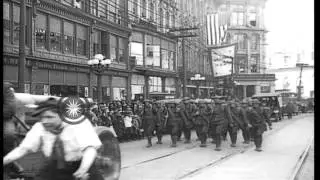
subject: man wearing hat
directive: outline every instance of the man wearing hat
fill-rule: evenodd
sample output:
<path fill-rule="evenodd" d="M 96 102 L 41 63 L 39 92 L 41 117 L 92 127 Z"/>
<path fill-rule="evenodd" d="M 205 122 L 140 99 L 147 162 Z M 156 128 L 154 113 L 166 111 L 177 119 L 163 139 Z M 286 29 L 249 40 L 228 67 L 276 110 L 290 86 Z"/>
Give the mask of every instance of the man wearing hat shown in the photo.
<path fill-rule="evenodd" d="M 214 138 L 216 145 L 215 151 L 220 151 L 221 149 L 222 132 L 224 127 L 227 122 L 226 117 L 226 107 L 222 105 L 223 101 L 219 100 L 216 100 L 215 102 L 215 106 L 212 113 L 213 115 L 210 122 L 212 128 L 212 132 L 210 133 Z"/>
<path fill-rule="evenodd" d="M 144 129 L 144 131 L 148 141 L 148 143 L 146 147 L 148 148 L 152 146 L 152 141 L 151 141 L 153 134 L 153 132 L 155 128 L 155 122 L 157 117 L 156 116 L 156 110 L 153 105 L 151 101 L 149 100 L 145 100 L 144 103 L 144 108 L 142 118 L 142 122 Z"/>
<path fill-rule="evenodd" d="M 95 167 L 94 162 L 97 155 L 97 150 L 102 144 L 91 123 L 86 119 L 81 123 L 73 125 L 63 122 L 59 115 L 60 110 L 57 99 L 51 98 L 46 101 L 40 103 L 33 115 L 40 117 L 40 121 L 34 124 L 20 145 L 5 156 L 3 160 L 4 165 L 8 164 L 19 159 L 32 152 L 42 151 L 47 160 L 45 164 L 35 178 L 38 180 L 68 180 L 76 178 L 88 178 L 91 180 L 103 180 L 103 177 L 98 172 Z"/>
<path fill-rule="evenodd" d="M 210 120 L 209 120 L 211 116 L 211 113 L 208 109 L 204 101 L 199 101 L 199 106 L 198 110 L 194 113 L 196 130 L 199 137 L 200 141 L 201 142 L 200 147 L 206 147 L 207 145 L 206 143 Z"/>
<path fill-rule="evenodd" d="M 242 134 L 244 141 L 243 143 L 246 144 L 250 144 L 250 128 L 252 128 L 251 124 L 250 124 L 248 119 L 247 116 L 248 106 L 248 102 L 247 100 L 243 100 L 241 103 L 240 108 L 239 106 L 240 110 L 240 118 L 243 120 L 244 124 L 244 128 L 242 130 Z"/>
<path fill-rule="evenodd" d="M 237 136 L 238 130 L 239 128 L 244 129 L 244 123 L 242 118 L 241 120 L 240 113 L 240 109 L 236 107 L 238 107 L 238 103 L 233 100 L 231 100 L 227 110 L 228 115 L 227 116 L 229 119 L 228 130 L 232 144 L 231 143 L 231 147 L 236 147 Z"/>
<path fill-rule="evenodd" d="M 185 108 L 183 112 L 184 113 L 186 118 L 184 120 L 183 125 L 183 129 L 185 140 L 184 144 L 185 143 L 187 144 L 191 142 L 191 129 L 192 129 L 194 125 L 193 122 L 193 118 L 192 116 L 193 110 L 190 99 L 185 99 L 183 102 L 185 106 Z"/>
<path fill-rule="evenodd" d="M 177 147 L 177 142 L 178 138 L 179 128 L 181 128 L 182 120 L 183 122 L 182 118 L 184 118 L 181 110 L 181 106 L 179 106 L 179 103 L 169 103 L 168 106 L 168 120 L 167 124 L 170 130 L 172 143 L 171 147 Z"/>
<path fill-rule="evenodd" d="M 262 151 L 261 147 L 262 143 L 262 136 L 264 131 L 266 131 L 266 123 L 265 118 L 262 117 L 262 115 L 261 111 L 259 107 L 260 103 L 259 100 L 255 99 L 254 99 L 250 105 L 250 106 L 247 112 L 247 117 L 249 121 L 249 122 L 252 126 L 252 132 L 251 136 L 253 136 L 255 145 L 256 145 L 256 149 L 255 150 L 259 152 Z"/>
<path fill-rule="evenodd" d="M 162 144 L 162 138 L 165 127 L 165 123 L 167 114 L 167 111 L 164 105 L 165 104 L 159 103 L 161 102 L 157 102 L 155 103 L 156 113 L 156 120 L 155 127 L 157 138 L 158 139 L 157 144 Z"/>
<path fill-rule="evenodd" d="M 272 129 L 272 123 L 270 119 L 271 111 L 270 107 L 268 107 L 266 102 L 262 101 L 261 104 L 261 109 L 263 117 L 264 117 L 267 124 L 270 130 Z"/>

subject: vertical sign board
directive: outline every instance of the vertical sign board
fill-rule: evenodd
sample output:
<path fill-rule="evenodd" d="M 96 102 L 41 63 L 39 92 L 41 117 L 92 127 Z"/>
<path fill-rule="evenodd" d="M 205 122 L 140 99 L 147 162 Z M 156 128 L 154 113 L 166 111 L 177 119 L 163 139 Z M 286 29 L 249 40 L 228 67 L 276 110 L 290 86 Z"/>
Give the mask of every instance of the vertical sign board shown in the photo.
<path fill-rule="evenodd" d="M 89 91 L 88 87 L 85 87 L 85 97 L 87 98 L 89 95 Z"/>
<path fill-rule="evenodd" d="M 49 95 L 49 85 L 44 85 L 44 95 Z"/>

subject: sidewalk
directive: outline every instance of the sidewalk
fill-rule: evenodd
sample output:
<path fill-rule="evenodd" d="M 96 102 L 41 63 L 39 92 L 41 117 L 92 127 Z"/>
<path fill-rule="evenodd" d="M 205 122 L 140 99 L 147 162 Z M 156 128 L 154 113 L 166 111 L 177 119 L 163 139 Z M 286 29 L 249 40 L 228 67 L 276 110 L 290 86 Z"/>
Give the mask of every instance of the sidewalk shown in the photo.
<path fill-rule="evenodd" d="M 185 179 L 200 180 L 208 179 L 229 180 L 287 180 L 291 176 L 296 164 L 298 161 L 301 154 L 305 149 L 313 136 L 314 129 L 314 118 L 311 116 L 303 116 L 298 120 L 279 131 L 266 137 L 263 142 L 263 152 L 257 152 L 252 148 L 242 154 L 239 154 L 213 167 L 206 168 Z"/>

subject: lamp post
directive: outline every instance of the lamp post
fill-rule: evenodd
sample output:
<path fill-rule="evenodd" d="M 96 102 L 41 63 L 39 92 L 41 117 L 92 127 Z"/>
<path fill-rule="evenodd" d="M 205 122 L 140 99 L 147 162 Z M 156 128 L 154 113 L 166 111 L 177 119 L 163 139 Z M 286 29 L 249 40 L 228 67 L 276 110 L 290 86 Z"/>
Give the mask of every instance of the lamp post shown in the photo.
<path fill-rule="evenodd" d="M 97 73 L 97 84 L 98 100 L 97 98 L 98 103 L 101 102 L 102 98 L 102 80 L 101 82 L 102 73 L 103 73 L 105 69 L 109 68 L 109 66 L 111 63 L 112 62 L 111 59 L 107 59 L 101 54 L 96 54 L 93 59 L 89 60 L 87 63 L 91 69 L 96 75 Z"/>
<path fill-rule="evenodd" d="M 200 92 L 200 88 L 199 88 L 201 81 L 204 81 L 205 79 L 205 77 L 201 77 L 201 75 L 199 74 L 195 74 L 194 77 L 189 78 L 192 79 L 190 80 L 196 82 L 197 89 L 196 92 L 197 90 L 196 97 L 197 98 L 199 98 Z"/>

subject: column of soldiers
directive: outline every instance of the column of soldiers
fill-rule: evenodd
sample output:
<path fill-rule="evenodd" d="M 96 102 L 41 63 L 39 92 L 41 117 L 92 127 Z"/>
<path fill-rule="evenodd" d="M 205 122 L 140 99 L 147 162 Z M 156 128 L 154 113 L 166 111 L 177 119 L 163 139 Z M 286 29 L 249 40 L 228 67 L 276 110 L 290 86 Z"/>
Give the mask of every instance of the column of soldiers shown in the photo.
<path fill-rule="evenodd" d="M 270 120 L 270 110 L 267 108 L 265 103 L 261 103 L 257 100 L 238 101 L 232 100 L 231 101 L 217 100 L 209 102 L 200 99 L 197 103 L 193 100 L 184 97 L 180 102 L 162 103 L 147 101 L 144 102 L 144 109 L 142 113 L 142 118 L 144 131 L 147 138 L 147 147 L 152 147 L 152 141 L 153 133 L 156 132 L 157 144 L 162 144 L 162 139 L 163 133 L 167 132 L 171 135 L 172 147 L 177 147 L 177 142 L 183 132 L 185 143 L 191 143 L 191 130 L 195 128 L 197 137 L 200 142 L 200 147 L 206 147 L 208 137 L 212 138 L 212 143 L 216 144 L 215 151 L 221 151 L 221 146 L 222 142 L 226 137 L 228 133 L 231 140 L 231 147 L 236 147 L 238 131 L 241 130 L 244 141 L 243 144 L 250 144 L 250 140 L 253 141 L 256 147 L 256 151 L 262 151 L 261 147 L 262 143 L 262 136 L 269 126 L 270 131 L 272 128 L 272 124 Z"/>

